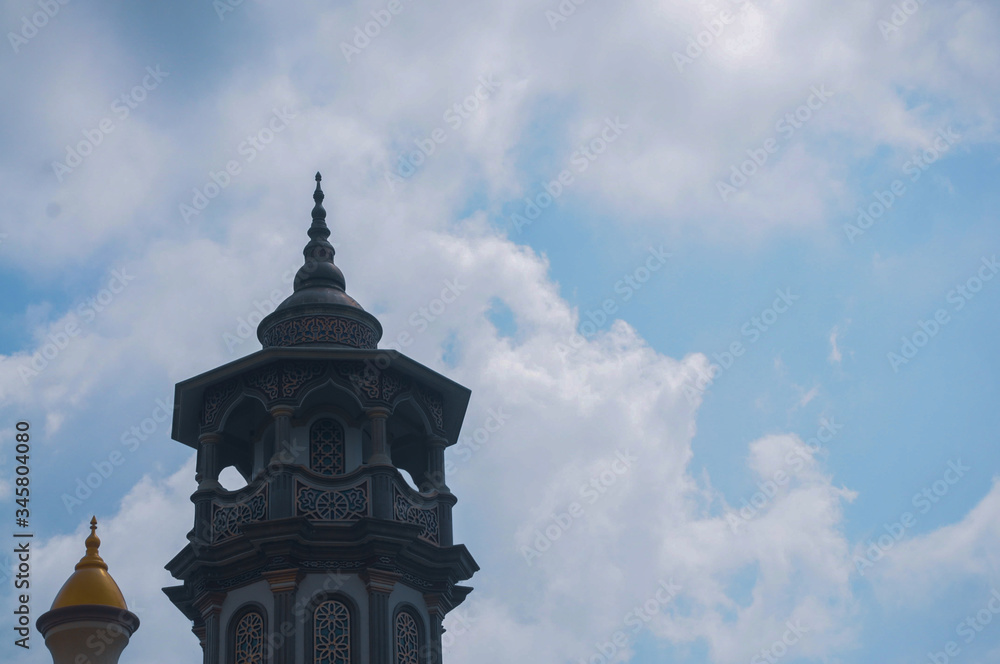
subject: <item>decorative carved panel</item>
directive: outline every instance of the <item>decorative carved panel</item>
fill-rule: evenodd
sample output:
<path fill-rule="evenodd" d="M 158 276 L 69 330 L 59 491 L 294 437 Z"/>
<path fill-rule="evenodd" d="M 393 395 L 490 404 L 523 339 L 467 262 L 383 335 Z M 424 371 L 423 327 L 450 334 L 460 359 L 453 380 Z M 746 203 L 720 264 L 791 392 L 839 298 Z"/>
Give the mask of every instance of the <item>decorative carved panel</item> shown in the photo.
<path fill-rule="evenodd" d="M 326 365 L 313 362 L 289 361 L 282 364 L 282 397 L 287 398 L 297 397 L 299 392 L 304 385 L 322 376 L 326 371 Z"/>
<path fill-rule="evenodd" d="M 367 480 L 356 486 L 345 489 L 323 489 L 308 485 L 296 480 L 296 516 L 303 516 L 322 521 L 352 521 L 369 516 L 369 493 Z"/>
<path fill-rule="evenodd" d="M 224 407 L 237 391 L 238 381 L 233 379 L 208 388 L 205 392 L 203 401 L 202 420 L 203 425 L 208 425 L 215 424 L 221 415 Z"/>
<path fill-rule="evenodd" d="M 443 431 L 444 427 L 444 414 L 443 401 L 441 395 L 425 388 L 420 388 L 419 393 L 428 413 L 431 417 L 433 423 L 439 431 Z"/>
<path fill-rule="evenodd" d="M 213 500 L 212 507 L 212 543 L 218 542 L 242 534 L 242 526 L 246 524 L 261 521 L 267 519 L 267 484 L 260 486 L 257 492 L 238 503 L 228 504 Z"/>
<path fill-rule="evenodd" d="M 438 515 L 436 506 L 430 506 L 426 507 L 417 505 L 405 496 L 398 488 L 394 486 L 394 514 L 396 520 L 421 526 L 422 530 L 419 537 L 435 544 L 439 542 L 439 530 Z"/>
<path fill-rule="evenodd" d="M 377 367 L 360 362 L 352 362 L 338 365 L 339 374 L 348 381 L 355 392 L 360 396 L 366 399 L 378 399 L 381 393 L 380 384 L 380 377 L 382 373 Z"/>

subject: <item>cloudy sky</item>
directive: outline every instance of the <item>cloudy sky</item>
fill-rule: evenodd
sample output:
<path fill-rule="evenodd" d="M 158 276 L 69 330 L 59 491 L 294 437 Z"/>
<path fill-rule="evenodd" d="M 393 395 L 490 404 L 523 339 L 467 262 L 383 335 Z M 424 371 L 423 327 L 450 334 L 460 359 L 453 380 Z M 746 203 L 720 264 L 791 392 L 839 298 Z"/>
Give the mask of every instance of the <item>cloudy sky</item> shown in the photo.
<path fill-rule="evenodd" d="M 986 0 L 796 2 L 663 0 L 652 2 L 385 0 L 338 3 L 225 0 L 167 3 L 2 0 L 0 131 L 0 494 L 7 541 L 14 531 L 15 423 L 31 425 L 32 618 L 43 612 L 83 551 L 86 521 L 97 514 L 105 558 L 142 624 L 122 662 L 200 661 L 196 638 L 159 588 L 174 583 L 162 566 L 182 547 L 193 520 L 193 457 L 163 421 L 176 382 L 260 349 L 251 328 L 286 293 L 306 239 L 314 172 L 322 170 L 332 236 L 351 294 L 381 319 L 383 342 L 472 388 L 461 442 L 449 452 L 458 541 L 466 543 L 482 567 L 469 600 L 449 618 L 446 662 L 985 663 L 1000 660 L 1000 450 L 998 174 L 1000 7 Z M 12 646 L 12 555 L 2 552 L 4 661 L 41 664 L 50 658 L 35 634 L 29 652 Z"/>

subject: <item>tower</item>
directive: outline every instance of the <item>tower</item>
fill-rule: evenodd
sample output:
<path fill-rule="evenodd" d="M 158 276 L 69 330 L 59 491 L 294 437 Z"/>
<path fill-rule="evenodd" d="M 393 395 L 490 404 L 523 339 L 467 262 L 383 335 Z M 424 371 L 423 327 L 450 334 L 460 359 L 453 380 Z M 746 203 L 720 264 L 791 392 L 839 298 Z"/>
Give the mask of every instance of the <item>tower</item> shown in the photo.
<path fill-rule="evenodd" d="M 376 349 L 382 325 L 346 293 L 344 275 L 335 264 L 318 172 L 304 265 L 296 273 L 293 293 L 260 322 L 256 332 L 263 349 L 176 385 L 172 438 L 197 450 L 195 524 L 182 551 L 167 564 L 168 571 L 183 584 L 163 589 L 173 603 L 192 621 L 208 664 L 435 664 L 441 661 L 442 618 L 472 590 L 459 584 L 479 569 L 467 548 L 452 542 L 452 508 L 457 501 L 444 481 L 444 450 L 456 442 L 471 392 L 396 351 Z M 240 490 L 226 491 L 218 481 L 221 470 L 233 465 L 248 483 Z M 404 479 L 403 470 L 420 485 L 416 490 Z"/>
<path fill-rule="evenodd" d="M 94 664 L 117 664 L 119 657 L 139 625 L 139 618 L 129 611 L 120 589 L 108 571 L 108 566 L 98 553 L 101 541 L 96 534 L 97 520 L 93 517 L 90 524 L 91 532 L 85 541 L 86 552 L 56 596 L 50 610 L 39 617 L 36 624 L 53 658 L 54 664 L 75 664 L 80 661 Z"/>

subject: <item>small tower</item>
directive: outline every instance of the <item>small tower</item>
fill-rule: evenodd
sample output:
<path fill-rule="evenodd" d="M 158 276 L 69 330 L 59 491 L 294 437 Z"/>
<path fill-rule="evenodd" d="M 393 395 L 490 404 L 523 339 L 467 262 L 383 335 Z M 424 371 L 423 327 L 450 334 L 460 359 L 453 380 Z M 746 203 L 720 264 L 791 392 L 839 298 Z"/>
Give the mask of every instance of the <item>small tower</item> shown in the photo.
<path fill-rule="evenodd" d="M 204 664 L 435 664 L 441 661 L 442 618 L 472 590 L 459 584 L 479 569 L 466 547 L 452 542 L 452 508 L 457 501 L 444 481 L 444 451 L 457 440 L 470 395 L 467 389 L 397 352 L 376 349 L 383 330 L 379 322 L 346 293 L 344 275 L 335 264 L 318 172 L 304 264 L 295 276 L 293 293 L 258 324 L 257 335 L 264 349 L 176 385 L 172 438 L 197 450 L 195 521 L 186 546 L 166 567 L 183 585 L 163 589 L 171 600 L 191 621 L 203 648 Z M 218 481 L 221 470 L 233 466 L 248 482 L 240 490 L 226 491 Z M 407 482 L 400 470 L 407 472 L 420 489 Z M 391 269 L 391 256 L 383 264 L 372 269 Z"/>
<path fill-rule="evenodd" d="M 91 534 L 85 541 L 86 553 L 75 567 L 75 571 L 64 584 L 53 602 L 51 609 L 38 618 L 36 625 L 52 655 L 54 664 L 75 664 L 84 661 L 94 664 L 117 664 L 119 657 L 139 625 L 139 618 L 129 611 L 120 589 L 108 572 L 108 567 L 97 551 L 102 541 L 96 536 L 97 520 L 94 516 L 91 521 Z"/>

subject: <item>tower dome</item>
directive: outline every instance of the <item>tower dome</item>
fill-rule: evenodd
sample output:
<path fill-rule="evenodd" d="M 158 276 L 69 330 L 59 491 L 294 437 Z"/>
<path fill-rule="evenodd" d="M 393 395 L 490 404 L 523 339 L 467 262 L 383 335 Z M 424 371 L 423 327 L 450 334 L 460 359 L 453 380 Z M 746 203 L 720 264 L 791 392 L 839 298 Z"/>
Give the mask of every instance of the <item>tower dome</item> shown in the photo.
<path fill-rule="evenodd" d="M 346 293 L 344 274 L 334 263 L 335 249 L 328 240 L 330 231 L 326 224 L 326 212 L 323 206 L 324 194 L 321 188 L 321 175 L 317 171 L 311 225 L 308 231 L 310 239 L 303 251 L 305 262 L 295 276 L 293 293 L 258 325 L 257 336 L 264 348 L 313 345 L 375 349 L 382 334 L 381 325 L 375 317 L 363 309 L 359 303 Z"/>
<path fill-rule="evenodd" d="M 108 566 L 100 556 L 98 550 L 101 542 L 96 533 L 97 522 L 94 516 L 91 521 L 91 533 L 85 541 L 86 552 L 83 558 L 76 564 L 74 572 L 64 584 L 52 604 L 52 609 L 83 605 L 95 605 L 108 606 L 127 611 L 126 602 L 117 584 L 108 571 Z"/>

